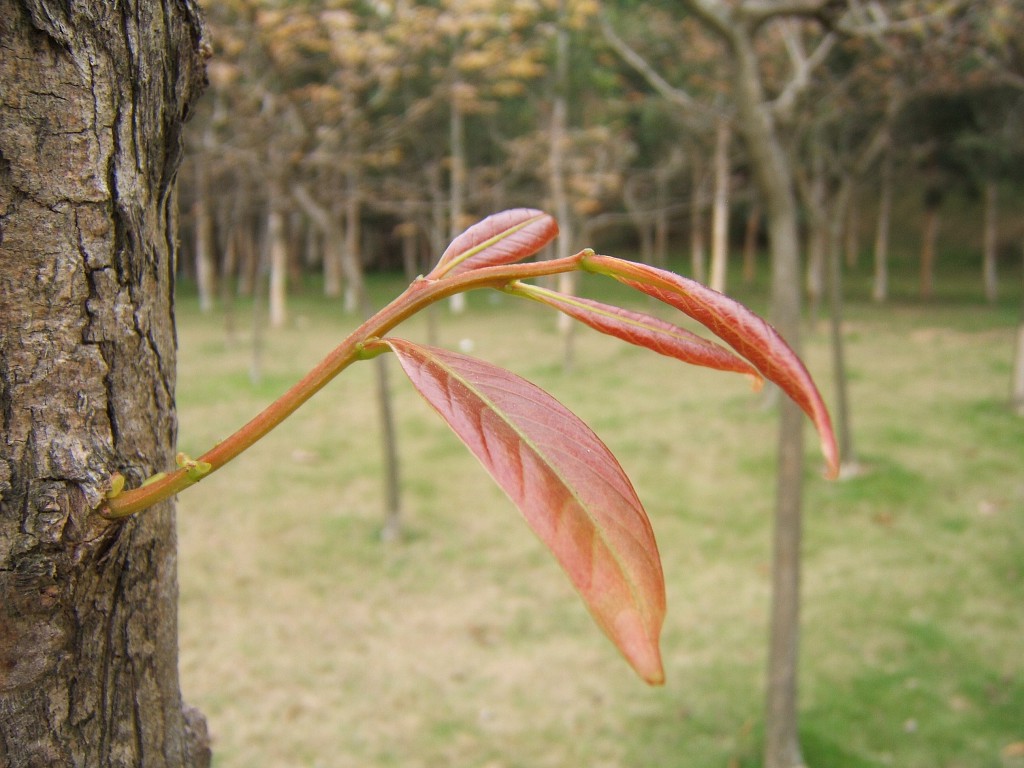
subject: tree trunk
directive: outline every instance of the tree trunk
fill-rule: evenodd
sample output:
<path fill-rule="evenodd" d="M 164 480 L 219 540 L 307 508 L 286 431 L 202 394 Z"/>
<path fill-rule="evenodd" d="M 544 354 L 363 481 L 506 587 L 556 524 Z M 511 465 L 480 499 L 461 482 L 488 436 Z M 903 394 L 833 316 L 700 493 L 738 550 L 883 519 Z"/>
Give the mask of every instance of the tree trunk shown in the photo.
<path fill-rule="evenodd" d="M 465 199 L 466 167 L 465 133 L 464 116 L 461 101 L 461 82 L 457 80 L 453 88 L 451 97 L 449 130 L 450 134 L 450 170 L 449 193 L 449 241 L 454 240 L 463 230 L 463 221 Z M 455 313 L 461 313 L 465 310 L 466 302 L 465 294 L 459 293 L 452 296 L 449 300 L 450 309 Z"/>
<path fill-rule="evenodd" d="M 671 162 L 655 170 L 655 205 L 654 240 L 651 264 L 656 267 L 663 269 L 667 268 L 667 251 L 670 221 L 669 220 L 669 182 L 676 169 Z"/>
<path fill-rule="evenodd" d="M 1022 318 L 1017 330 L 1011 398 L 1014 411 L 1018 416 L 1024 417 L 1024 311 L 1022 311 Z"/>
<path fill-rule="evenodd" d="M 835 403 L 836 423 L 841 461 L 841 475 L 857 474 L 858 468 L 854 447 L 849 399 L 849 390 L 843 332 L 844 299 L 843 292 L 843 247 L 844 223 L 849 226 L 849 209 L 852 203 L 854 185 L 852 178 L 846 176 L 841 183 L 833 204 L 833 209 L 829 224 L 828 252 L 830 311 L 830 339 L 832 352 L 836 399 Z"/>
<path fill-rule="evenodd" d="M 253 229 L 253 222 L 247 214 L 239 217 L 236 227 L 236 232 L 238 252 L 238 272 L 237 293 L 238 297 L 250 297 L 254 295 L 255 286 L 259 279 L 259 274 L 261 259 L 259 252 L 261 248 L 256 241 Z"/>
<path fill-rule="evenodd" d="M 889 240 L 893 191 L 893 152 L 891 146 L 887 146 L 882 160 L 878 214 L 874 247 L 874 275 L 872 291 L 872 297 L 875 302 L 882 303 L 888 300 L 889 284 L 888 270 Z"/>
<path fill-rule="evenodd" d="M 378 412 L 380 421 L 384 469 L 385 519 L 381 535 L 384 541 L 395 541 L 400 537 L 402 528 L 401 481 L 397 433 L 395 424 L 393 398 L 390 390 L 387 355 L 382 355 L 375 358 Z M 367 300 L 366 307 L 370 308 Z"/>
<path fill-rule="evenodd" d="M 733 90 L 738 112 L 738 119 L 765 210 L 772 256 L 772 315 L 775 326 L 796 352 L 800 351 L 800 251 L 794 173 L 765 96 L 750 23 L 734 16 L 726 26 L 727 14 L 722 3 L 705 0 L 688 0 L 687 4 L 702 15 L 729 42 L 733 63 Z M 793 768 L 803 765 L 797 725 L 797 684 L 800 589 L 800 549 L 802 532 L 803 418 L 800 408 L 787 398 L 781 398 L 777 456 L 777 479 L 773 541 L 772 594 L 766 692 L 764 768 Z"/>
<path fill-rule="evenodd" d="M 223 309 L 226 342 L 229 347 L 233 346 L 235 339 L 235 310 L 234 293 L 232 287 L 232 280 L 237 270 L 238 252 L 237 246 L 238 240 L 234 225 L 230 222 L 225 222 L 224 254 L 221 264 L 219 288 L 220 301 Z"/>
<path fill-rule="evenodd" d="M 199 13 L 189 0 L 167 0 L 159 6 L 131 0 L 116 4 L 0 0 L 0 79 L 5 93 L 0 118 L 0 581 L 0 764 L 12 768 L 44 766 L 115 766 L 155 768 L 209 765 L 204 719 L 181 701 L 177 667 L 177 582 L 173 502 L 164 503 L 129 521 L 113 525 L 94 513 L 112 473 L 122 472 L 132 485 L 173 464 L 175 434 L 173 292 L 176 220 L 173 186 L 180 157 L 182 124 L 204 81 Z"/>
<path fill-rule="evenodd" d="M 1024 417 L 1024 258 L 1022 258 L 1021 306 L 1019 323 L 1017 332 L 1011 388 L 1011 405 L 1018 416 Z M 1021 255 L 1024 256 L 1024 248 Z"/>
<path fill-rule="evenodd" d="M 931 299 L 934 294 L 934 277 L 940 219 L 940 209 L 938 205 L 929 205 L 925 209 L 922 231 L 922 241 L 920 257 L 920 276 L 919 291 L 921 299 Z"/>
<path fill-rule="evenodd" d="M 743 260 L 742 273 L 744 283 L 749 286 L 755 282 L 757 270 L 757 261 L 758 241 L 761 223 L 761 210 L 760 203 L 755 201 L 749 209 L 746 220 L 743 248 Z"/>
<path fill-rule="evenodd" d="M 411 283 L 420 272 L 419 245 L 419 226 L 416 219 L 412 201 L 407 201 L 402 205 L 405 210 L 403 220 L 396 229 L 402 240 L 402 255 L 403 273 L 407 281 Z"/>
<path fill-rule="evenodd" d="M 860 207 L 858 191 L 855 186 L 851 193 L 845 225 L 844 254 L 845 265 L 852 269 L 858 265 L 860 253 Z"/>
<path fill-rule="evenodd" d="M 573 231 L 569 199 L 565 184 L 565 151 L 568 141 L 568 104 L 570 43 L 566 0 L 559 0 L 557 7 L 557 19 L 555 77 L 549 140 L 550 190 L 557 220 L 562 231 L 554 244 L 556 258 L 566 258 L 572 253 Z M 563 339 L 563 369 L 567 372 L 572 370 L 574 363 L 575 322 L 565 314 L 559 313 L 557 322 L 559 331 Z M 570 296 L 576 292 L 576 275 L 570 272 L 559 275 L 557 289 Z"/>
<path fill-rule="evenodd" d="M 213 222 L 210 207 L 208 182 L 203 160 L 198 159 L 194 162 L 195 196 L 193 207 L 193 216 L 196 276 L 200 311 L 205 314 L 210 312 L 214 309 L 215 283 Z"/>
<path fill-rule="evenodd" d="M 327 298 L 338 298 L 342 293 L 342 275 L 346 256 L 345 251 L 347 244 L 346 236 L 339 225 L 340 215 L 337 209 L 330 211 L 315 200 L 304 185 L 296 183 L 291 186 L 291 196 L 315 226 L 320 233 L 323 250 L 324 291 Z M 346 312 L 352 310 L 346 306 Z"/>
<path fill-rule="evenodd" d="M 997 268 L 998 246 L 998 182 L 993 179 L 987 179 L 984 188 L 983 259 L 983 281 L 985 297 L 988 302 L 993 303 L 998 299 L 998 279 Z"/>
<path fill-rule="evenodd" d="M 343 282 L 342 277 L 343 250 L 342 233 L 335 230 L 334 237 L 328 236 L 325 231 L 321 229 L 324 288 L 324 297 L 331 299 L 341 298 Z"/>
<path fill-rule="evenodd" d="M 282 209 L 282 195 L 280 190 L 272 189 L 269 197 L 266 228 L 266 247 L 268 251 L 269 281 L 269 323 L 271 328 L 281 328 L 287 323 L 287 304 L 286 300 L 288 251 L 285 233 L 284 215 Z"/>
<path fill-rule="evenodd" d="M 732 132 L 730 122 L 726 117 L 719 116 L 716 122 L 714 162 L 714 189 L 712 219 L 712 236 L 710 288 L 725 293 L 727 276 L 728 245 L 729 191 L 730 168 L 729 163 L 729 150 Z"/>
<path fill-rule="evenodd" d="M 825 287 L 825 270 L 826 250 L 828 246 L 828 205 L 823 150 L 819 139 L 813 139 L 811 150 L 811 176 L 804 197 L 808 213 L 806 281 L 806 287 L 809 304 L 809 316 L 813 328 L 820 316 L 821 305 Z"/>
<path fill-rule="evenodd" d="M 365 290 L 360 243 L 362 237 L 360 175 L 357 167 L 353 165 L 346 171 L 345 230 L 342 266 L 345 277 L 345 285 L 343 305 L 345 313 L 353 313 L 358 311 L 362 303 Z"/>
<path fill-rule="evenodd" d="M 696 145 L 691 155 L 691 188 L 690 223 L 691 277 L 700 283 L 705 281 L 707 257 L 706 253 L 705 212 L 704 174 L 704 162 Z"/>

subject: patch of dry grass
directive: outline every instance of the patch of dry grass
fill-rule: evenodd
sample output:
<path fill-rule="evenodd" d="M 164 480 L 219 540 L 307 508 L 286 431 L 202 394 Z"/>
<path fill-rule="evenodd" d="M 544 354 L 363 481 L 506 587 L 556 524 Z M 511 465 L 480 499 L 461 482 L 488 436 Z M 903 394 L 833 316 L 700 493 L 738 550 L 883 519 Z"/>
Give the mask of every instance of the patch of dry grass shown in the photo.
<path fill-rule="evenodd" d="M 653 690 L 639 682 L 592 622 L 566 580 L 499 491 L 391 366 L 402 461 L 405 537 L 382 544 L 383 498 L 371 365 L 357 366 L 341 376 L 263 443 L 179 499 L 182 679 L 185 695 L 209 717 L 218 768 L 274 766 L 538 768 L 755 764 L 760 716 L 768 584 L 774 419 L 741 378 L 689 369 L 580 329 L 575 375 L 563 374 L 553 319 L 542 310 L 483 295 L 459 318 L 440 312 L 441 342 L 450 347 L 470 339 L 476 354 L 536 380 L 584 417 L 618 454 L 653 517 L 668 580 L 669 616 L 663 639 L 668 684 Z M 816 455 L 809 462 L 802 718 L 809 760 L 815 765 L 997 766 L 1005 746 L 1024 739 L 1024 662 L 1019 649 L 1024 630 L 1024 423 L 1003 412 L 1013 329 L 995 322 L 983 328 L 919 310 L 858 312 L 849 333 L 857 443 L 870 472 L 834 486 L 820 480 Z M 314 300 L 297 301 L 293 326 L 268 336 L 263 385 L 248 383 L 249 342 L 226 343 L 219 319 L 200 316 L 188 296 L 180 300 L 180 448 L 195 455 L 252 415 L 326 352 L 352 323 Z M 812 333 L 806 343 L 811 369 L 829 387 L 825 340 Z M 402 333 L 423 341 L 427 325 L 416 318 Z"/>

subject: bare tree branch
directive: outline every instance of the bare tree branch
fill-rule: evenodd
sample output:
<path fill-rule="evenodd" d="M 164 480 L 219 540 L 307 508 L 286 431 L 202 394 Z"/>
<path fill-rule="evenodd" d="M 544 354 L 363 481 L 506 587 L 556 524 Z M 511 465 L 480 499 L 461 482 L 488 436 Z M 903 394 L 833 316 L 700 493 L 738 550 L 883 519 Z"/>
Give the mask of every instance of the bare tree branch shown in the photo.
<path fill-rule="evenodd" d="M 731 46 L 735 44 L 735 20 L 732 7 L 721 0 L 684 0 L 683 4 L 689 8 L 713 30 L 724 38 Z"/>
<path fill-rule="evenodd" d="M 632 67 L 664 98 L 671 103 L 687 111 L 693 112 L 703 119 L 708 119 L 714 111 L 702 104 L 683 89 L 671 85 L 634 49 L 617 34 L 606 17 L 602 14 L 600 21 L 602 32 L 607 42 L 624 61 Z"/>
<path fill-rule="evenodd" d="M 739 6 L 739 12 L 755 26 L 771 18 L 790 16 L 817 16 L 829 6 L 834 4 L 836 0 L 746 0 Z"/>
<path fill-rule="evenodd" d="M 789 119 L 797 99 L 811 85 L 811 76 L 815 69 L 823 63 L 839 38 L 832 31 L 825 35 L 811 55 L 808 56 L 798 26 L 788 23 L 784 29 L 784 40 L 794 68 L 793 76 L 779 95 L 770 106 L 781 119 Z"/>
<path fill-rule="evenodd" d="M 886 33 L 918 32 L 922 26 L 944 25 L 954 16 L 970 6 L 969 0 L 948 0 L 936 8 L 917 15 L 895 20 L 885 9 L 883 4 L 876 1 L 865 6 L 852 0 L 850 10 L 836 25 L 836 29 L 845 34 L 853 36 L 878 38 Z"/>

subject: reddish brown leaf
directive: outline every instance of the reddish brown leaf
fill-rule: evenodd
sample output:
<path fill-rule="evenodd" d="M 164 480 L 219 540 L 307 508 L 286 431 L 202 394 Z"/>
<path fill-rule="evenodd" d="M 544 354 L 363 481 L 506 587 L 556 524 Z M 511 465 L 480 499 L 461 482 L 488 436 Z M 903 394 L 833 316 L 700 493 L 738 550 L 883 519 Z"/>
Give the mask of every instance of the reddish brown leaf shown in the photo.
<path fill-rule="evenodd" d="M 741 373 L 750 376 L 756 389 L 760 389 L 764 379 L 751 364 L 725 348 L 671 323 L 646 314 L 580 297 L 571 296 L 532 285 L 520 283 L 508 288 L 509 292 L 528 297 L 548 305 L 601 332 L 687 363 L 719 370 Z"/>
<path fill-rule="evenodd" d="M 517 262 L 534 254 L 550 242 L 558 233 L 557 223 L 553 217 L 539 210 L 524 208 L 517 208 L 491 215 L 477 223 L 455 238 L 442 255 L 437 265 L 427 277 L 431 279 L 437 279 L 480 268 Z"/>
<path fill-rule="evenodd" d="M 704 325 L 748 360 L 769 380 L 775 383 L 807 413 L 818 431 L 822 450 L 827 464 L 827 475 L 834 479 L 839 473 L 839 453 L 829 414 L 815 383 L 798 356 L 779 334 L 762 318 L 734 300 L 697 282 L 657 268 L 604 256 L 593 256 L 587 258 L 587 268 L 609 275 L 630 286 L 675 307 Z"/>
<path fill-rule="evenodd" d="M 660 559 L 649 520 L 628 478 L 610 451 L 582 421 L 544 391 L 516 375 L 475 358 L 398 339 L 379 341 L 392 349 L 415 387 L 455 432 L 522 512 L 529 525 L 554 554 L 598 623 L 642 678 L 655 685 L 664 681 L 658 639 L 665 612 L 665 591 Z"/>

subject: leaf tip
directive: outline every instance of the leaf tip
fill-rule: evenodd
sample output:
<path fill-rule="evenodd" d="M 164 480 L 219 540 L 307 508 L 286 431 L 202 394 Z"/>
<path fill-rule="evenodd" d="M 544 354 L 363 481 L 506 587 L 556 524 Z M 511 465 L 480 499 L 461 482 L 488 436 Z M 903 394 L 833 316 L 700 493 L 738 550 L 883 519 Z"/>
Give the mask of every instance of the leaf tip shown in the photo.
<path fill-rule="evenodd" d="M 610 623 L 606 624 L 599 619 L 599 623 L 636 673 L 643 681 L 652 686 L 664 685 L 665 676 L 660 647 L 659 637 L 664 611 L 663 606 L 655 610 L 655 616 L 644 616 L 633 607 L 623 609 Z"/>
<path fill-rule="evenodd" d="M 824 473 L 824 477 L 828 480 L 833 481 L 839 478 L 841 471 L 841 463 L 838 449 L 835 443 L 834 439 L 829 439 L 822 437 L 822 451 L 825 457 L 826 465 Z"/>

